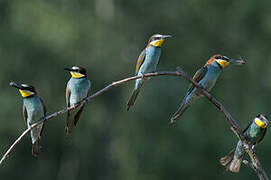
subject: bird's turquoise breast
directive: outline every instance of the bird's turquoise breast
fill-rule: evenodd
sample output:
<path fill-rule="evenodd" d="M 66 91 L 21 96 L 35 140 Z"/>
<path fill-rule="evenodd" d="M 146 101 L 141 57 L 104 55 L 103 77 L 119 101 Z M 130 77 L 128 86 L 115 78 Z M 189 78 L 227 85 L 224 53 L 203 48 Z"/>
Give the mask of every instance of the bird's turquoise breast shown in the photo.
<path fill-rule="evenodd" d="M 31 97 L 25 98 L 23 99 L 24 105 L 25 109 L 26 107 L 27 115 L 27 126 L 30 127 L 30 125 L 44 117 L 45 114 L 43 106 L 41 101 L 39 97 L 37 96 L 33 96 Z M 34 144 L 39 137 L 43 127 L 43 123 L 41 123 L 32 129 L 30 135 L 31 133 L 32 144 Z"/>
<path fill-rule="evenodd" d="M 201 85 L 208 91 L 210 91 L 214 86 L 218 77 L 219 77 L 221 70 L 219 67 L 213 66 L 209 66 L 206 68 L 208 68 L 207 72 L 205 76 L 199 83 Z"/>
<path fill-rule="evenodd" d="M 84 78 L 79 79 L 71 78 L 68 83 L 68 87 L 70 92 L 70 105 L 72 105 L 80 101 L 86 97 L 88 93 L 90 86 L 90 81 L 88 79 Z"/>
<path fill-rule="evenodd" d="M 145 60 L 142 66 L 141 67 L 140 72 L 144 74 L 147 73 L 153 72 L 156 71 L 157 65 L 158 64 L 161 53 L 161 48 L 155 47 L 151 45 L 146 49 L 146 55 Z"/>
<path fill-rule="evenodd" d="M 25 98 L 23 99 L 24 105 L 27 111 L 27 117 L 28 115 L 27 121 L 28 123 L 32 123 L 40 119 L 44 116 L 44 111 L 43 106 L 39 98 L 40 97 L 35 96 L 31 96 L 33 97 Z"/>
<path fill-rule="evenodd" d="M 256 142 L 261 139 L 264 134 L 264 129 L 259 127 L 253 122 L 250 126 L 245 133 L 245 136 L 248 142 L 252 144 Z"/>
<path fill-rule="evenodd" d="M 246 139 L 249 144 L 253 144 L 257 142 L 263 137 L 264 133 L 264 129 L 263 129 L 259 127 L 253 122 L 248 128 L 245 132 L 244 135 Z M 245 153 L 245 149 L 244 149 L 241 141 L 239 140 L 237 145 L 236 148 L 235 152 L 235 156 L 239 158 L 240 157 Z"/>

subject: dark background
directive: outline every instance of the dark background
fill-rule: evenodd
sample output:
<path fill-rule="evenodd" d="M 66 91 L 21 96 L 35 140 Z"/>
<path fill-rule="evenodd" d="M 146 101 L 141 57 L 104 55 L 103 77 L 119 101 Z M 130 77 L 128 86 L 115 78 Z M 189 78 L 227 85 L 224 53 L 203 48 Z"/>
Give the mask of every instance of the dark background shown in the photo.
<path fill-rule="evenodd" d="M 164 43 L 158 71 L 174 71 L 178 65 L 192 76 L 213 54 L 220 53 L 232 58 L 244 58 L 247 63 L 243 66 L 230 66 L 225 69 L 211 93 L 228 109 L 243 129 L 258 113 L 263 113 L 270 117 L 270 107 L 271 73 L 270 66 L 271 50 L 271 1 L 237 0 L 203 0 L 158 0 L 136 0 L 132 1 L 120 0 L 0 0 L 0 117 L 0 150 L 1 156 L 26 127 L 22 117 L 22 99 L 16 89 L 9 86 L 10 80 L 34 85 L 47 106 L 48 114 L 52 113 L 65 107 L 65 87 L 70 75 L 62 69 L 78 64 L 88 69 L 88 76 L 92 83 L 91 93 L 95 92 L 113 81 L 134 75 L 136 60 L 141 51 L 145 47 L 150 36 L 155 33 L 170 34 L 174 36 Z M 174 128 L 168 128 L 169 119 L 181 102 L 189 83 L 183 79 L 175 77 L 156 77 L 146 83 L 138 98 L 134 107 L 127 113 L 126 102 L 133 88 L 133 82 L 114 88 L 89 102 L 78 125 L 70 137 L 64 137 L 65 114 L 47 122 L 42 138 L 42 152 L 37 161 L 32 157 L 30 136 L 25 137 L 0 167 L 0 179 L 37 179 L 41 180 L 54 179 L 75 180 L 79 179 L 118 180 L 211 179 L 258 179 L 253 170 L 243 165 L 239 174 L 226 173 L 219 163 L 219 159 L 231 150 L 238 140 L 231 131 L 223 115 L 210 102 L 203 98 L 194 103 L 192 107 L 185 112 Z M 265 140 L 257 148 L 257 153 L 267 174 L 271 175 L 270 135 L 268 131 Z"/>

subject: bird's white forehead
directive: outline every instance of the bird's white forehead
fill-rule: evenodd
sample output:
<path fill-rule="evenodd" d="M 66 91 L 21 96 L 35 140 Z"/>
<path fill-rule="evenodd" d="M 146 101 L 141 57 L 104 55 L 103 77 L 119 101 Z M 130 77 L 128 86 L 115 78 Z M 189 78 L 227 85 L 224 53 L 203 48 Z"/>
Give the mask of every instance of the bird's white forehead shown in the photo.
<path fill-rule="evenodd" d="M 160 34 L 157 34 L 153 35 L 153 37 L 160 37 L 164 36 Z"/>
<path fill-rule="evenodd" d="M 25 87 L 29 87 L 29 85 L 25 84 L 21 84 L 21 86 Z"/>
<path fill-rule="evenodd" d="M 79 70 L 79 67 L 75 66 L 73 66 L 72 69 L 75 70 Z"/>

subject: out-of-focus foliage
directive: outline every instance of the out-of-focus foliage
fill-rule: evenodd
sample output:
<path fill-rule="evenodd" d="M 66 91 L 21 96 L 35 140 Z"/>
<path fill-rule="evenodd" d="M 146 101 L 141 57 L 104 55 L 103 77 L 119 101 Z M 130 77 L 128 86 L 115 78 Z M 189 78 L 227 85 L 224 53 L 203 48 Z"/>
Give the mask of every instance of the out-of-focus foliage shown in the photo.
<path fill-rule="evenodd" d="M 165 1 L 143 0 L 131 1 L 121 0 L 0 0 L 0 100 L 0 129 L 1 155 L 26 127 L 22 118 L 22 100 L 17 91 L 7 85 L 11 80 L 34 85 L 45 102 L 49 113 L 59 110 L 65 106 L 65 87 L 70 75 L 62 69 L 75 65 L 82 65 L 88 69 L 88 76 L 92 83 L 92 93 L 113 81 L 134 75 L 135 64 L 137 57 L 146 44 L 149 37 L 155 33 L 164 33 L 174 35 L 164 45 L 158 70 L 174 70 L 178 65 L 191 75 L 213 54 L 220 53 L 233 58 L 244 58 L 248 63 L 244 66 L 232 66 L 225 69 L 212 92 L 215 97 L 222 102 L 243 128 L 260 112 L 270 117 L 271 67 L 271 1 L 234 0 L 169 0 Z M 256 179 L 254 172 L 243 165 L 239 174 L 232 174 L 224 171 L 217 160 L 234 147 L 237 139 L 230 130 L 223 115 L 209 102 L 203 98 L 186 111 L 174 128 L 167 128 L 168 120 L 180 103 L 189 84 L 184 80 L 174 77 L 157 77 L 146 83 L 133 108 L 127 113 L 126 102 L 132 90 L 133 83 L 117 87 L 94 99 L 86 107 L 82 118 L 70 137 L 65 137 L 64 132 L 65 116 L 60 116 L 46 123 L 42 139 L 42 152 L 36 161 L 31 155 L 31 145 L 29 135 L 24 139 L 0 168 L 0 179 L 62 179 L 71 180 L 86 179 L 109 180 L 154 180 L 179 179 Z M 268 132 L 264 141 L 257 148 L 258 156 L 267 172 L 271 177 L 270 135 Z"/>

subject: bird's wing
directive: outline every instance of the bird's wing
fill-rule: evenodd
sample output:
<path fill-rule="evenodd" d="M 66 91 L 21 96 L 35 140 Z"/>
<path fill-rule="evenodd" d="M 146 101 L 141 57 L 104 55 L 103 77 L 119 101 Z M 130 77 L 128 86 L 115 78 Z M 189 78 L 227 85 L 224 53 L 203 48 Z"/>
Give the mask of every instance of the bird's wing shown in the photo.
<path fill-rule="evenodd" d="M 256 144 L 260 143 L 263 139 L 266 133 L 267 129 L 265 127 L 264 132 L 262 136 L 255 144 Z"/>
<path fill-rule="evenodd" d="M 256 142 L 252 145 L 255 145 L 261 142 L 263 139 L 266 133 L 266 129 L 264 129 L 264 133 L 260 139 Z M 241 132 L 244 134 L 252 123 L 254 122 L 252 120 L 251 123 Z"/>
<path fill-rule="evenodd" d="M 89 85 L 88 94 L 89 96 L 91 87 L 91 82 L 92 81 L 88 80 Z"/>
<path fill-rule="evenodd" d="M 69 107 L 70 105 L 70 93 L 69 88 L 67 83 L 66 92 L 66 106 Z"/>
<path fill-rule="evenodd" d="M 77 123 L 79 119 L 84 108 L 85 104 L 83 105 L 82 106 L 77 113 L 74 118 L 74 125 L 76 126 Z"/>
<path fill-rule="evenodd" d="M 23 104 L 23 118 L 25 123 L 27 124 L 27 119 L 28 117 L 26 108 Z"/>
<path fill-rule="evenodd" d="M 205 66 L 201 68 L 194 74 L 194 75 L 192 79 L 196 82 L 198 83 L 199 81 L 203 79 L 203 78 L 207 72 L 207 67 Z M 194 89 L 194 87 L 191 83 L 188 90 L 188 94 L 189 93 Z"/>
<path fill-rule="evenodd" d="M 44 115 L 45 116 L 46 116 L 47 110 L 44 102 L 42 98 L 39 97 L 41 103 L 43 107 Z"/>
<path fill-rule="evenodd" d="M 44 114 L 43 115 L 44 117 L 42 118 L 46 117 L 47 110 L 44 102 L 42 98 L 39 97 L 39 99 L 42 105 Z M 40 137 L 42 133 L 44 128 L 44 124 L 42 124 L 41 130 L 40 133 Z"/>
<path fill-rule="evenodd" d="M 137 74 L 140 68 L 141 67 L 145 60 L 146 54 L 146 50 L 144 49 L 139 56 L 137 61 L 136 68 L 136 74 Z"/>

